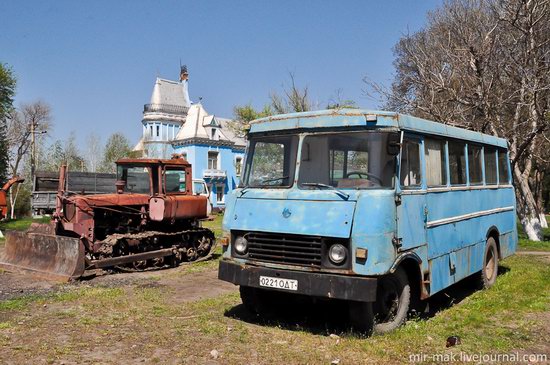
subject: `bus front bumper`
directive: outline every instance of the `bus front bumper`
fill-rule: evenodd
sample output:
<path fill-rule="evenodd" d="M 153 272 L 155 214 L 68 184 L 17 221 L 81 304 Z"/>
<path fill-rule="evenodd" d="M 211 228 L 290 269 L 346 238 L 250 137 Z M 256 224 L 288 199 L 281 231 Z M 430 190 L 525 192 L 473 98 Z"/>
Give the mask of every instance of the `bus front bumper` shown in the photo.
<path fill-rule="evenodd" d="M 222 260 L 219 265 L 218 279 L 238 285 L 279 291 L 310 296 L 346 300 L 366 302 L 372 302 L 376 300 L 377 278 L 340 275 L 323 273 L 274 269 L 243 264 Z M 260 284 L 261 277 L 264 284 L 271 284 L 278 279 L 286 279 L 297 282 L 295 287 L 291 289 L 285 289 L 265 286 Z M 265 278 L 269 278 L 266 282 Z"/>

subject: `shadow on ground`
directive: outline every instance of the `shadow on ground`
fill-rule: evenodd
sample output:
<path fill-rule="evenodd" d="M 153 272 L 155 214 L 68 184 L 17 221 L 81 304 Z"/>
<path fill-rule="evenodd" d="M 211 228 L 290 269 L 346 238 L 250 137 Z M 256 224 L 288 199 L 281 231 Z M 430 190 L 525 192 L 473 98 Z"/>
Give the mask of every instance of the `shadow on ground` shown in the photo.
<path fill-rule="evenodd" d="M 322 335 L 348 333 L 358 336 L 363 336 L 352 331 L 348 320 L 348 309 L 345 301 L 333 300 L 315 300 L 311 298 L 281 293 L 280 297 L 273 301 L 274 305 L 270 307 L 267 315 L 260 316 L 248 311 L 244 305 L 240 304 L 226 311 L 225 316 L 240 320 L 252 324 L 282 328 L 295 331 L 305 331 L 313 334 Z M 478 290 L 478 278 L 474 275 L 463 280 L 432 296 L 427 302 L 426 311 L 416 316 L 421 320 L 426 320 L 435 316 L 438 312 L 446 310 L 460 302 Z M 500 276 L 511 269 L 502 265 L 499 269 Z"/>

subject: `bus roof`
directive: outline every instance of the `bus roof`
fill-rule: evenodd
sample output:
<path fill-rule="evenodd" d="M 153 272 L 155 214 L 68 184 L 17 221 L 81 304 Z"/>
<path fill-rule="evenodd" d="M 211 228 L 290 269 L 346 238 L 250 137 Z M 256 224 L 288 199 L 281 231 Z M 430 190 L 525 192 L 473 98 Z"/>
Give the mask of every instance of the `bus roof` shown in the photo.
<path fill-rule="evenodd" d="M 505 139 L 486 134 L 444 124 L 403 114 L 393 112 L 357 109 L 332 109 L 318 111 L 284 114 L 258 119 L 251 122 L 250 133 L 257 133 L 300 129 L 301 130 L 340 127 L 355 127 L 364 126 L 373 128 L 378 127 L 386 127 L 425 134 L 454 138 L 507 148 L 507 143 Z"/>

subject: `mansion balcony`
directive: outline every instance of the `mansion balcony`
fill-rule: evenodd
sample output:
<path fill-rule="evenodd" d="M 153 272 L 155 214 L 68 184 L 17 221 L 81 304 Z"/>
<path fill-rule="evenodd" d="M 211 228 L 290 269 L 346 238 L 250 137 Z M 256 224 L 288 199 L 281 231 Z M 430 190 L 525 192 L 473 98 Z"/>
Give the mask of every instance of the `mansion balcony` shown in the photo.
<path fill-rule="evenodd" d="M 184 106 L 167 104 L 144 104 L 144 113 L 161 113 L 184 116 L 187 115 L 189 108 Z"/>
<path fill-rule="evenodd" d="M 207 169 L 203 170 L 203 178 L 207 179 L 216 180 L 221 180 L 225 179 L 227 175 L 225 170 L 213 169 Z"/>

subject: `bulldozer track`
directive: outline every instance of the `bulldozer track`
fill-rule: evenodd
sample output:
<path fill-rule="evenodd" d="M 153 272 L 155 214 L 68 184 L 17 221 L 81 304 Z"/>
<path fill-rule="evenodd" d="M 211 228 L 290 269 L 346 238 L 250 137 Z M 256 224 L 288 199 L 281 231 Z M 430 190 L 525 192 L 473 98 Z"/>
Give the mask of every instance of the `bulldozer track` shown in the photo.
<path fill-rule="evenodd" d="M 138 272 L 158 269 L 169 265 L 165 263 L 159 265 L 140 268 L 133 268 L 123 264 L 131 262 L 132 256 L 144 256 L 139 258 L 135 257 L 135 261 L 141 261 L 145 262 L 149 259 L 166 257 L 167 256 L 174 256 L 179 258 L 175 267 L 185 262 L 190 263 L 199 262 L 210 256 L 215 245 L 215 237 L 212 231 L 202 227 L 173 232 L 146 231 L 137 233 L 117 233 L 107 236 L 104 240 L 100 241 L 102 245 L 98 252 L 102 255 L 111 256 L 102 259 L 92 260 L 87 263 L 92 267 L 106 267 L 110 266 L 117 271 L 128 272 Z M 173 237 L 181 235 L 184 240 L 182 245 L 176 244 L 170 247 L 166 247 L 139 253 L 134 253 L 118 256 L 113 256 L 113 247 L 121 240 L 141 240 L 160 237 Z M 193 250 L 194 255 L 188 256 L 186 261 L 181 260 L 181 255 L 187 250 Z M 195 247 L 189 244 L 200 237 L 198 241 L 199 245 Z M 107 262 L 117 262 L 121 263 L 107 266 Z"/>
<path fill-rule="evenodd" d="M 185 261 L 178 263 L 178 266 L 185 266 L 210 260 L 214 258 L 214 251 L 218 245 L 216 241 L 211 247 L 207 255 L 202 257 L 197 258 L 196 260 L 190 261 Z M 129 267 L 119 266 L 115 266 L 116 271 L 121 272 L 129 273 L 140 272 L 155 271 L 160 269 L 157 267 L 150 267 L 143 269 L 134 269 Z"/>
<path fill-rule="evenodd" d="M 203 232 L 208 233 L 212 233 L 212 231 L 206 228 L 195 228 L 197 229 L 192 229 L 175 232 L 148 231 L 137 233 L 117 233 L 109 235 L 103 240 L 101 241 L 102 247 L 99 252 L 106 254 L 112 253 L 112 248 L 119 240 L 124 239 L 135 239 L 139 240 L 147 238 L 156 237 L 154 236 L 161 237 L 174 236 L 192 233 L 199 233 Z"/>

